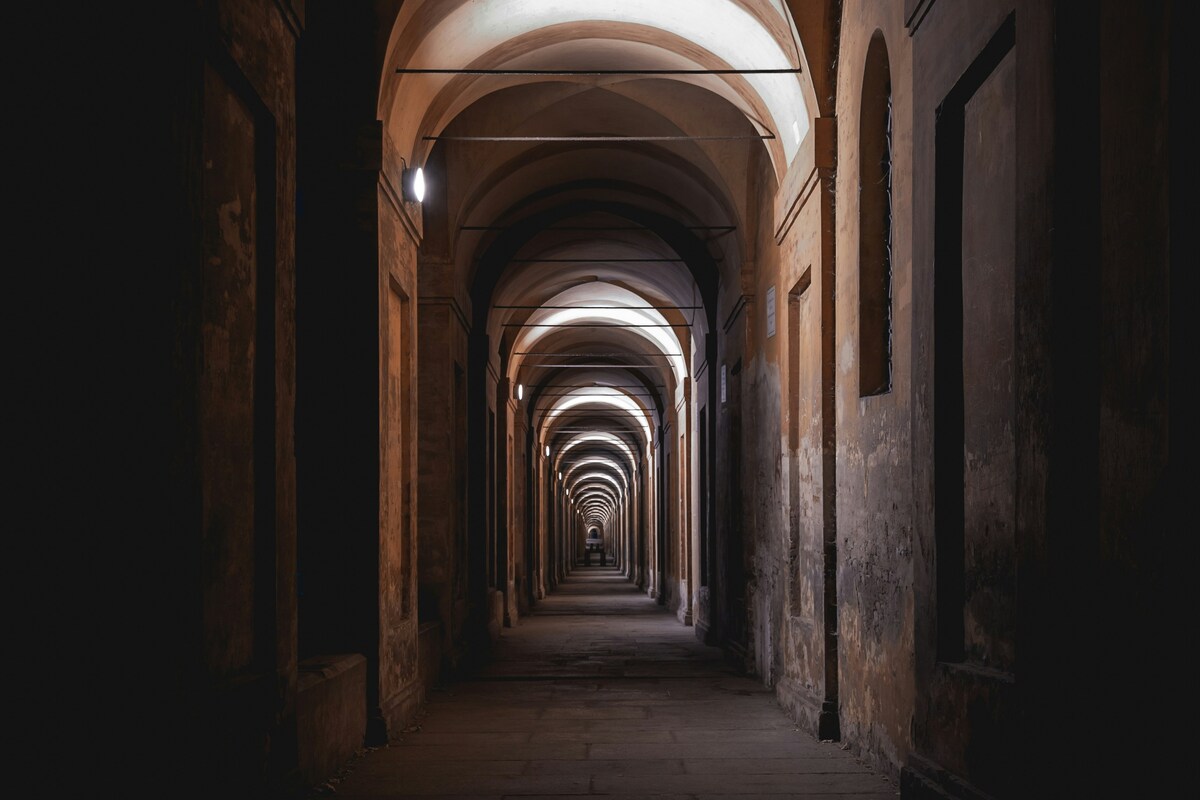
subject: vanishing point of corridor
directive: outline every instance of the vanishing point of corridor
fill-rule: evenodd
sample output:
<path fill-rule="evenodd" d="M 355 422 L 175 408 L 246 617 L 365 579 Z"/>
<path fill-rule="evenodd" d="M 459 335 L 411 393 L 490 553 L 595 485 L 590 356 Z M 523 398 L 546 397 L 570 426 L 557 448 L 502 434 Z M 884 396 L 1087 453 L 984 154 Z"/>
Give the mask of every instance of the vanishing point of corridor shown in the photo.
<path fill-rule="evenodd" d="M 579 567 L 527 618 L 499 641 L 494 661 L 476 677 L 432 692 L 422 719 L 399 741 L 371 752 L 353 764 L 344 780 L 331 784 L 339 798 L 372 799 L 450 795 L 476 798 L 577 796 L 710 798 L 760 796 L 881 800 L 897 796 L 896 788 L 832 742 L 819 742 L 792 723 L 777 705 L 772 691 L 729 668 L 720 649 L 699 644 L 693 633 L 611 567 Z"/>

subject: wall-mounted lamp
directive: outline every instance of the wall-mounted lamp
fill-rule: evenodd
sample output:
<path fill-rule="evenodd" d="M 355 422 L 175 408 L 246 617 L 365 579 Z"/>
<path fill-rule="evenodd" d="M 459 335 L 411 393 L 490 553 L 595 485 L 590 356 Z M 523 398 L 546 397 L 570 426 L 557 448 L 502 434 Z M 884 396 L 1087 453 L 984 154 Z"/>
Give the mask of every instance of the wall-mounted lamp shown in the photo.
<path fill-rule="evenodd" d="M 563 476 L 561 471 L 559 471 L 558 474 L 558 478 L 561 482 Z"/>
<path fill-rule="evenodd" d="M 518 384 L 516 390 L 516 396 L 519 401 L 523 399 L 523 384 Z"/>
<path fill-rule="evenodd" d="M 545 445 L 545 457 L 549 458 L 550 456 L 550 449 L 549 445 Z"/>
<path fill-rule="evenodd" d="M 425 197 L 426 184 L 423 169 L 419 166 L 411 168 L 407 167 L 407 162 L 401 159 L 404 166 L 402 173 L 402 191 L 405 201 L 421 203 Z"/>

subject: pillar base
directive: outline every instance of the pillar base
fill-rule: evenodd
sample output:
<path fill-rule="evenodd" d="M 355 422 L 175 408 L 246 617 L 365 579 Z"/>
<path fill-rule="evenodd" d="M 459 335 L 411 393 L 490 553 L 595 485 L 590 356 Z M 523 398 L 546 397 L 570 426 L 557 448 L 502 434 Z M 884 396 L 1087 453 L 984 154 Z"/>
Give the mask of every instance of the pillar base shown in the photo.
<path fill-rule="evenodd" d="M 798 725 L 820 740 L 840 740 L 840 720 L 838 707 L 835 701 L 825 700 L 817 693 L 788 676 L 784 676 L 776 682 L 776 696 L 778 701 Z"/>
<path fill-rule="evenodd" d="M 835 741 L 840 740 L 840 719 L 838 706 L 836 702 L 827 700 L 822 703 L 822 707 L 818 719 L 818 739 L 829 740 Z"/>

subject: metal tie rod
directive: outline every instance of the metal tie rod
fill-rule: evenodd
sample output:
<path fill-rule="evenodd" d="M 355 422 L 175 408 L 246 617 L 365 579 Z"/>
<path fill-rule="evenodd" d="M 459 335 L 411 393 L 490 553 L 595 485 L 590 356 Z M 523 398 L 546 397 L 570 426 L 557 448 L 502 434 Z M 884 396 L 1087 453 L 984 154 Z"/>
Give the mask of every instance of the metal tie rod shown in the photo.
<path fill-rule="evenodd" d="M 577 397 L 594 397 L 603 398 L 622 397 L 645 398 L 655 398 L 661 396 L 654 393 L 645 393 L 613 395 L 586 395 L 550 394 L 542 393 L 537 395 L 538 401 L 552 402 L 559 399 Z"/>
<path fill-rule="evenodd" d="M 553 415 L 548 417 L 549 421 L 568 423 L 573 425 L 584 426 L 603 423 L 608 423 L 614 420 L 613 416 L 597 418 L 595 415 L 585 415 L 573 417 L 563 417 L 559 415 Z M 590 419 L 595 422 L 585 422 Z"/>
<path fill-rule="evenodd" d="M 630 225 L 623 226 L 552 226 L 540 229 L 544 231 L 651 231 L 646 226 Z M 482 226 L 462 225 L 459 230 L 470 231 L 499 231 L 511 229 L 512 225 L 507 226 L 495 225 Z M 683 226 L 689 230 L 735 230 L 737 226 L 728 226 L 697 225 L 693 226 Z"/>
<path fill-rule="evenodd" d="M 537 310 L 541 309 L 562 310 L 702 310 L 704 306 L 694 305 L 685 305 L 681 306 L 673 305 L 620 306 L 578 305 L 493 305 L 493 309 L 516 310 Z"/>
<path fill-rule="evenodd" d="M 724 135 L 585 135 L 571 136 L 563 135 L 555 136 L 491 135 L 469 136 L 445 135 L 427 135 L 422 137 L 423 141 L 474 142 L 498 143 L 507 142 L 528 142 L 532 143 L 553 142 L 570 142 L 574 143 L 593 142 L 659 142 L 682 141 L 740 141 L 749 140 L 760 141 L 773 140 L 777 137 L 772 133 L 766 134 Z"/>
<path fill-rule="evenodd" d="M 577 421 L 548 418 L 542 421 L 541 426 L 547 430 L 553 429 L 555 434 L 571 431 L 578 432 L 596 432 L 609 433 L 615 436 L 623 434 L 634 437 L 634 430 L 631 425 L 629 416 L 621 418 L 615 417 L 599 420 L 592 424 L 585 424 Z M 610 447 L 630 446 L 627 440 L 623 444 L 607 443 L 594 445 L 599 448 Z"/>
<path fill-rule="evenodd" d="M 683 354 L 640 352 L 622 352 L 618 351 L 608 352 L 593 352 L 573 353 L 529 351 L 517 351 L 512 355 L 570 358 L 599 357 L 651 357 L 684 358 Z"/>
<path fill-rule="evenodd" d="M 568 323 L 552 324 L 530 323 L 504 323 L 501 327 L 512 328 L 540 327 L 547 328 L 691 328 L 693 323 L 665 324 L 585 323 Z"/>
<path fill-rule="evenodd" d="M 617 388 L 627 388 L 638 389 L 657 388 L 661 389 L 666 388 L 663 384 L 600 384 L 596 383 L 580 384 L 560 384 L 556 383 L 547 385 L 549 389 L 600 388 L 600 389 Z"/>
<path fill-rule="evenodd" d="M 801 68 L 699 69 L 491 69 L 469 68 L 420 68 L 398 67 L 394 72 L 401 75 L 463 75 L 486 76 L 570 76 L 591 77 L 622 76 L 678 76 L 701 75 L 790 75 L 803 73 Z"/>
<path fill-rule="evenodd" d="M 557 457 L 551 457 L 552 461 L 561 458 L 561 450 L 567 441 L 581 438 L 573 434 L 603 433 L 613 435 L 624 434 L 632 439 L 637 435 L 632 429 L 622 428 L 577 428 L 569 426 L 561 427 L 556 427 L 552 425 L 546 425 L 541 428 L 541 432 L 550 437 L 550 440 L 556 442 Z M 602 446 L 590 446 L 584 452 L 590 454 L 640 456 L 639 447 L 636 443 L 632 445 L 626 441 L 623 445 L 609 444 Z M 578 448 L 572 448 L 571 452 Z"/>
<path fill-rule="evenodd" d="M 651 363 L 635 363 L 631 364 L 625 363 L 574 364 L 544 363 L 528 363 L 523 365 L 524 367 L 535 368 L 588 368 L 592 369 L 613 368 L 621 369 L 630 368 L 660 368 L 664 366 L 663 364 Z"/>
<path fill-rule="evenodd" d="M 611 398 L 611 395 L 539 395 L 538 398 L 543 399 L 548 402 L 552 402 L 565 397 L 577 397 L 600 398 Z M 625 397 L 632 397 L 644 399 L 653 399 L 660 396 L 656 395 L 625 395 Z M 546 411 L 554 409 L 554 405 L 540 405 L 535 409 Z"/>
<path fill-rule="evenodd" d="M 535 406 L 533 410 L 553 413 L 556 418 L 570 417 L 583 418 L 589 418 L 609 416 L 623 416 L 629 413 L 631 409 L 614 409 L 610 407 L 606 407 L 602 409 L 584 409 L 580 410 L 575 407 L 561 411 L 557 406 Z"/>
<path fill-rule="evenodd" d="M 554 407 L 547 408 L 541 407 L 532 410 L 549 415 L 551 419 L 572 422 L 594 419 L 598 421 L 602 420 L 606 421 L 615 417 L 619 418 L 630 415 L 628 410 L 616 411 L 570 412 L 572 411 L 555 413 Z"/>
<path fill-rule="evenodd" d="M 538 396 L 538 400 L 543 400 L 547 402 L 552 402 L 556 400 L 575 396 L 569 395 L 547 395 L 543 394 Z M 659 395 L 646 393 L 643 394 L 619 395 L 626 397 L 646 399 L 651 399 L 659 397 Z M 608 398 L 615 397 L 611 395 L 598 395 L 594 397 Z M 542 410 L 549 410 L 555 406 L 544 406 Z"/>
<path fill-rule="evenodd" d="M 551 432 L 556 437 L 563 434 L 590 433 L 612 433 L 617 436 L 612 427 L 596 426 L 577 426 L 547 427 L 546 430 Z M 604 449 L 617 452 L 624 452 L 631 455 L 641 455 L 639 450 L 627 444 L 623 447 L 613 444 L 604 445 L 604 448 L 596 447 L 598 451 Z M 621 432 L 628 432 L 632 436 L 632 432 L 626 428 L 621 428 Z"/>
<path fill-rule="evenodd" d="M 583 433 L 607 433 L 618 436 L 617 430 L 633 437 L 633 431 L 627 428 L 615 428 L 611 426 L 556 426 L 549 424 L 544 427 L 545 431 L 551 434 L 552 439 L 568 434 Z M 590 449 L 596 452 L 624 452 L 630 454 L 640 454 L 637 448 L 628 444 L 620 445 L 609 443 L 602 446 L 598 445 Z"/>

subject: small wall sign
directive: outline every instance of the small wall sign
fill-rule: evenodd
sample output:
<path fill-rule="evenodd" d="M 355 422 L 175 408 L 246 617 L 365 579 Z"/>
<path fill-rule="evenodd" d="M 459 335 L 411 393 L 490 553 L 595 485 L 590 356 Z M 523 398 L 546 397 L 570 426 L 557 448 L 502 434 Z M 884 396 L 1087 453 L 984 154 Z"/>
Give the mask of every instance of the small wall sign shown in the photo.
<path fill-rule="evenodd" d="M 776 287 L 773 285 L 768 288 L 766 295 L 766 311 L 767 337 L 770 338 L 774 336 L 776 332 Z"/>

